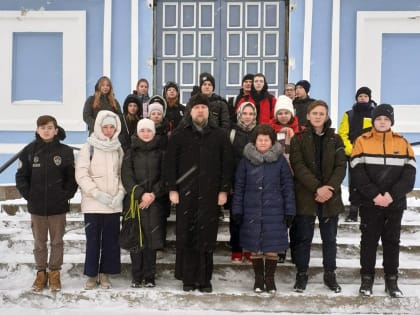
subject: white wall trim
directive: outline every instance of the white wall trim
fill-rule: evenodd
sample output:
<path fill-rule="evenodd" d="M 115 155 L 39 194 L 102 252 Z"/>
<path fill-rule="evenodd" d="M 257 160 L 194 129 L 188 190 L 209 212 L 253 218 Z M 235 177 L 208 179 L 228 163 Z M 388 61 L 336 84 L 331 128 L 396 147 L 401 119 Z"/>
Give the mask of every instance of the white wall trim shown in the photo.
<path fill-rule="evenodd" d="M 312 33 L 312 27 L 313 5 L 313 0 L 305 0 L 304 26 L 303 36 L 303 40 L 302 71 L 302 78 L 310 81 L 311 59 L 311 55 Z"/>
<path fill-rule="evenodd" d="M 0 41 L 2 49 L 2 56 L 0 60 L 0 84 L 1 88 L 0 99 L 0 130 L 7 131 L 20 131 L 35 130 L 34 119 L 44 112 L 56 117 L 62 127 L 69 131 L 84 131 L 86 127 L 80 116 L 86 96 L 86 12 L 84 11 L 0 11 Z M 12 102 L 13 56 L 13 36 L 14 32 L 59 32 L 63 34 L 63 89 L 62 102 L 48 102 L 41 100 L 24 100 L 17 102 Z"/>
<path fill-rule="evenodd" d="M 384 33 L 404 34 L 411 33 L 420 33 L 420 19 L 417 18 L 420 16 L 420 11 L 359 11 L 357 15 L 356 54 L 356 86 L 369 86 L 375 95 L 374 99 L 381 102 L 381 90 L 382 38 Z M 401 104 L 395 106 L 396 123 L 394 129 L 400 132 L 416 133 L 420 132 L 420 125 L 417 120 L 420 115 L 420 105 L 409 105 Z"/>
<path fill-rule="evenodd" d="M 103 73 L 102 75 L 106 76 L 111 77 L 111 56 L 112 22 L 112 0 L 104 0 L 104 4 L 103 37 Z"/>
<path fill-rule="evenodd" d="M 131 49 L 131 87 L 136 87 L 136 85 L 138 78 L 138 42 L 139 36 L 138 29 L 139 25 L 138 14 L 139 16 L 138 9 L 138 0 L 131 0 L 131 35 L 130 39 Z"/>
<path fill-rule="evenodd" d="M 339 73 L 340 51 L 340 9 L 341 1 L 332 1 L 332 27 L 331 50 L 331 70 L 330 93 L 330 109 L 331 107 L 330 113 L 331 119 L 333 123 L 333 127 L 337 128 L 340 118 L 338 117 L 339 101 Z"/>

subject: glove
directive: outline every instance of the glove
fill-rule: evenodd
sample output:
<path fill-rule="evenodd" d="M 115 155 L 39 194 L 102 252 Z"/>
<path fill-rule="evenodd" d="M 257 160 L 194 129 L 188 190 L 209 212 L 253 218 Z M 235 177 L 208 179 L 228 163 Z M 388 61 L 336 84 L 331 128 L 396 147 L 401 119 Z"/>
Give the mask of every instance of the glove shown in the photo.
<path fill-rule="evenodd" d="M 101 203 L 105 205 L 109 205 L 112 201 L 113 199 L 111 195 L 107 193 L 103 192 L 99 190 L 97 190 L 92 193 L 92 194 L 95 199 Z"/>
<path fill-rule="evenodd" d="M 241 214 L 233 214 L 231 218 L 232 219 L 234 224 L 237 225 L 241 225 L 243 220 L 243 215 Z"/>
<path fill-rule="evenodd" d="M 294 218 L 294 216 L 290 215 L 286 215 L 285 219 L 285 223 L 288 229 L 289 228 L 290 228 L 293 222 Z"/>
<path fill-rule="evenodd" d="M 110 207 L 114 209 L 119 208 L 122 206 L 122 202 L 125 196 L 125 193 L 123 191 L 119 191 L 113 198 L 110 204 Z"/>

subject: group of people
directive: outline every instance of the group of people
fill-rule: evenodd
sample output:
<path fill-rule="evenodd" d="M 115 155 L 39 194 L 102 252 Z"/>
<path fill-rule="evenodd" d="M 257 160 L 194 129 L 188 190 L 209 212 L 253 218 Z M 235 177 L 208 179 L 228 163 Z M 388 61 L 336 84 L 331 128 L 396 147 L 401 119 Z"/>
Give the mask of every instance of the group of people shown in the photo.
<path fill-rule="evenodd" d="M 215 79 L 210 73 L 202 73 L 186 106 L 179 102 L 179 86 L 174 82 L 167 82 L 162 96 L 148 96 L 148 80 L 140 79 L 134 92 L 126 97 L 122 111 L 114 95 L 111 80 L 102 76 L 95 86 L 95 93 L 87 99 L 82 113 L 90 134 L 75 160 L 70 148 L 60 142 L 66 135 L 53 116 L 40 116 L 37 121 L 36 140 L 27 146 L 20 155 L 16 179 L 17 188 L 28 202 L 35 242 L 34 254 L 38 272 L 32 289 L 41 292 L 48 284 L 51 290 L 61 290 L 60 271 L 63 260 L 63 237 L 68 201 L 80 186 L 82 198 L 81 207 L 85 222 L 86 250 L 84 273 L 87 277 L 85 289 L 111 288 L 110 275 L 120 273 L 120 217 L 135 207 L 139 226 L 138 245 L 130 251 L 133 288 L 155 286 L 157 250 L 165 248 L 166 222 L 171 206 L 176 208 L 176 250 L 175 277 L 183 282 L 183 291 L 212 292 L 213 253 L 216 247 L 220 208 L 224 206 L 230 210 L 231 257 L 232 263 L 251 262 L 255 273 L 254 292 L 276 293 L 275 272 L 279 259 L 284 261 L 286 249 L 290 248 L 292 261 L 296 266 L 295 292 L 304 292 L 307 286 L 311 244 L 317 217 L 321 236 L 325 285 L 334 292 L 340 292 L 341 288 L 336 279 L 336 264 L 338 215 L 344 211 L 340 188 L 349 163 L 351 207 L 348 220 L 356 220 L 359 213 L 361 218 L 361 295 L 372 295 L 378 240 L 382 239 L 386 290 L 394 297 L 403 295 L 397 286 L 401 220 L 406 204 L 406 195 L 414 186 L 416 167 L 413 151 L 405 139 L 391 130 L 394 120 L 393 107 L 388 104 L 377 105 L 371 99 L 371 90 L 364 86 L 356 92 L 356 103 L 344 116 L 337 135 L 331 125 L 327 102 L 309 98 L 310 83 L 305 80 L 285 85 L 284 94 L 277 98 L 269 93 L 265 77 L 262 73 L 244 75 L 238 96 L 226 100 L 215 93 Z M 51 239 L 51 253 L 49 262 L 47 246 L 48 232 Z"/>

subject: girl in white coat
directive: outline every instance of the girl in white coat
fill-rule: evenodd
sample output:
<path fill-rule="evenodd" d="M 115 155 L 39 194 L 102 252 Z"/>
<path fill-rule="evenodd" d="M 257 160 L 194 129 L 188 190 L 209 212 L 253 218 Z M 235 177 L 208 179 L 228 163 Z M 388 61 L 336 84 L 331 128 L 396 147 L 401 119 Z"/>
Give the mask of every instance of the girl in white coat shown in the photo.
<path fill-rule="evenodd" d="M 89 277 L 84 288 L 93 290 L 98 284 L 102 288 L 108 288 L 112 287 L 107 274 L 120 274 L 120 248 L 119 244 L 120 216 L 125 191 L 121 181 L 121 166 L 123 158 L 123 152 L 118 137 L 121 130 L 121 125 L 119 117 L 111 111 L 103 110 L 98 113 L 95 121 L 93 133 L 87 138 L 87 143 L 82 146 L 76 161 L 76 180 L 80 187 L 82 195 L 81 207 L 85 222 L 86 244 L 86 252 L 84 274 Z"/>

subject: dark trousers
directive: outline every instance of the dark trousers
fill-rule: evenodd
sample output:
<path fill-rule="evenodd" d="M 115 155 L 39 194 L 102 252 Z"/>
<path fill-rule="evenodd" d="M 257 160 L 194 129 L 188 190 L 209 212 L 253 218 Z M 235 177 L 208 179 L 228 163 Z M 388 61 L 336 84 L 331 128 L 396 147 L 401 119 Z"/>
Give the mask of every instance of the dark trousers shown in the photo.
<path fill-rule="evenodd" d="M 191 285 L 208 285 L 211 281 L 213 269 L 213 251 L 208 251 L 189 249 L 177 250 L 176 257 L 176 264 L 175 277 L 180 280 L 182 280 L 184 284 Z"/>
<path fill-rule="evenodd" d="M 230 239 L 231 251 L 234 252 L 242 252 L 242 248 L 240 245 L 240 225 L 236 224 L 232 218 L 232 211 L 231 209 L 229 210 L 230 214 L 229 227 L 230 235 Z"/>
<path fill-rule="evenodd" d="M 121 267 L 119 239 L 120 225 L 120 213 L 106 214 L 84 213 L 86 240 L 86 253 L 84 270 L 84 274 L 90 277 L 95 277 L 98 273 L 113 274 L 120 273 Z"/>
<path fill-rule="evenodd" d="M 383 252 L 383 261 L 384 273 L 387 275 L 394 275 L 398 273 L 400 247 L 399 249 L 402 216 L 404 210 L 385 209 L 377 207 L 370 207 L 360 206 L 360 212 L 361 222 L 360 226 L 361 234 L 361 245 L 360 254 L 361 274 L 375 274 L 376 253 L 379 240 L 380 238 L 382 242 Z"/>
<path fill-rule="evenodd" d="M 293 236 L 293 245 L 291 246 L 292 256 L 296 265 L 298 272 L 307 272 L 309 266 L 311 246 L 314 234 L 315 216 L 307 216 L 297 215 L 295 218 L 290 232 Z M 338 216 L 330 217 L 322 217 L 322 209 L 319 209 L 318 214 L 319 225 L 322 242 L 323 264 L 325 271 L 335 271 L 336 267 L 336 255 L 337 251 L 336 240 L 337 232 Z"/>
<path fill-rule="evenodd" d="M 130 255 L 132 264 L 131 268 L 132 274 L 132 279 L 136 281 L 140 282 L 144 279 L 154 279 L 156 271 L 156 250 L 148 248 L 144 248 L 140 250 L 130 252 Z"/>

